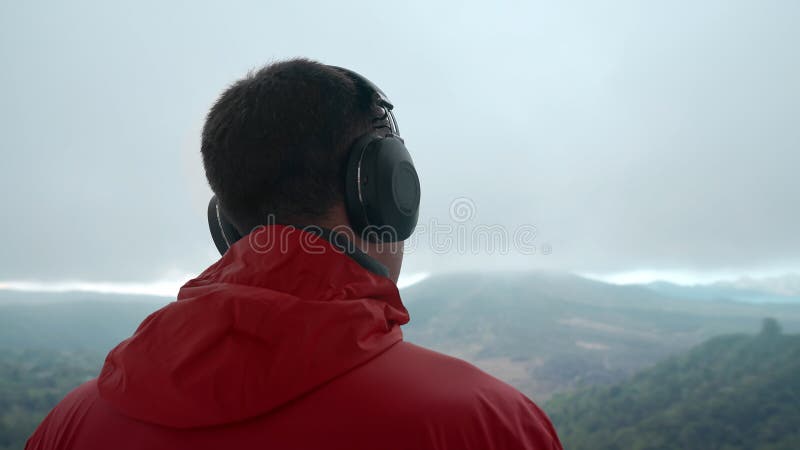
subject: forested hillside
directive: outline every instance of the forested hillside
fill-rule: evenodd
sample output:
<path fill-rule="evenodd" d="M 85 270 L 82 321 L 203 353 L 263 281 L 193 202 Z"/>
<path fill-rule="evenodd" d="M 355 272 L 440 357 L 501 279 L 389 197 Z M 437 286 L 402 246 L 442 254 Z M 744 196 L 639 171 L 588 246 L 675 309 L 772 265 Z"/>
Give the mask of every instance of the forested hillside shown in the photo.
<path fill-rule="evenodd" d="M 566 448 L 573 450 L 635 449 L 740 449 L 787 450 L 800 448 L 800 335 L 784 335 L 775 319 L 766 319 L 759 335 L 727 335 L 714 338 L 684 354 L 670 358 L 622 383 L 611 386 L 594 386 L 569 394 L 556 396 L 544 407 L 557 427 Z"/>
<path fill-rule="evenodd" d="M 0 450 L 22 449 L 28 437 L 51 408 L 62 399 L 65 394 L 80 384 L 96 376 L 105 355 L 95 352 L 43 350 L 12 350 L 0 349 Z"/>

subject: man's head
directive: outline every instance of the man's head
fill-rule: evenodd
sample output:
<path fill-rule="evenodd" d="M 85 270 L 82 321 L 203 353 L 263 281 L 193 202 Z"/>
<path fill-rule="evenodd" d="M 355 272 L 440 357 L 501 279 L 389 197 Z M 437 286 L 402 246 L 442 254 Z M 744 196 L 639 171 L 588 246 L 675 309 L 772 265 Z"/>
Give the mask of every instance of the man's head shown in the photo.
<path fill-rule="evenodd" d="M 375 104 L 372 91 L 358 80 L 335 68 L 304 59 L 296 59 L 269 65 L 236 82 L 225 91 L 209 112 L 203 132 L 201 150 L 208 180 L 226 215 L 243 236 L 259 225 L 269 223 L 315 225 L 340 230 L 349 224 L 345 207 L 345 173 L 349 148 L 358 137 L 375 129 L 375 119 L 384 112 Z M 362 248 L 389 268 L 393 278 L 397 279 L 402 258 L 402 245 L 392 245 L 391 249 L 372 246 Z M 366 243 L 351 234 L 360 245 Z"/>

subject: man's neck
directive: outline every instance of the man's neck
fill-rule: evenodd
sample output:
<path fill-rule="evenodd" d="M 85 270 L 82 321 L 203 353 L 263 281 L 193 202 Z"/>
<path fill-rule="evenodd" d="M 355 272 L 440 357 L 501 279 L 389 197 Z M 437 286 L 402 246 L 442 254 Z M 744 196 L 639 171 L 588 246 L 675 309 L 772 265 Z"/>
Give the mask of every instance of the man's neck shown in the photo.
<path fill-rule="evenodd" d="M 388 268 L 375 259 L 359 249 L 355 243 L 343 233 L 334 231 L 330 229 L 314 225 L 303 226 L 297 225 L 291 225 L 291 226 L 320 237 L 331 243 L 335 248 L 351 258 L 364 268 L 371 272 L 385 277 L 389 277 L 389 273 Z"/>

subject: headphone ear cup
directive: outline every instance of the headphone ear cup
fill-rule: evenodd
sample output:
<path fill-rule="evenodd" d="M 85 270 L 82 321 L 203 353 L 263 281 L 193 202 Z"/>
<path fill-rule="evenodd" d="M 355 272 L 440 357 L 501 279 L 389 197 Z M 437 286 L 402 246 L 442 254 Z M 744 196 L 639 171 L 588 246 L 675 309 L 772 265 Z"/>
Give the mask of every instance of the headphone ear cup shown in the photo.
<path fill-rule="evenodd" d="M 420 198 L 420 189 L 419 178 L 410 155 L 401 138 L 391 134 L 383 136 L 375 134 L 369 134 L 358 139 L 351 150 L 348 160 L 346 199 L 348 214 L 355 231 L 368 239 L 389 242 L 405 240 L 411 235 L 417 224 Z"/>
<path fill-rule="evenodd" d="M 214 243 L 221 255 L 224 255 L 229 248 L 242 237 L 238 231 L 226 217 L 220 207 L 219 202 L 216 196 L 211 197 L 207 210 L 207 216 L 209 227 Z"/>
<path fill-rule="evenodd" d="M 362 160 L 365 154 L 367 148 L 378 136 L 370 133 L 362 136 L 356 140 L 349 150 L 345 176 L 345 203 L 350 224 L 356 234 L 361 235 L 369 224 L 369 220 L 365 211 L 362 187 L 370 182 L 370 175 L 362 172 Z"/>

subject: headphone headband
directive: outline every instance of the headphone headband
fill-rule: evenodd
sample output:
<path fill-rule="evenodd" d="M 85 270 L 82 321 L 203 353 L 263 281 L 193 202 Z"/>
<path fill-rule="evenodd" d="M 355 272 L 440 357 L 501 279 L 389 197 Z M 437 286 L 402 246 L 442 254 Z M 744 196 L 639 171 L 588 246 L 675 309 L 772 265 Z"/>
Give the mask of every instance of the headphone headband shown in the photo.
<path fill-rule="evenodd" d="M 373 100 L 376 104 L 384 109 L 389 122 L 391 133 L 399 137 L 399 128 L 395 117 L 393 113 L 393 105 L 384 92 L 367 78 L 352 70 L 337 66 L 330 65 L 328 66 L 341 72 L 368 88 L 376 98 Z"/>

